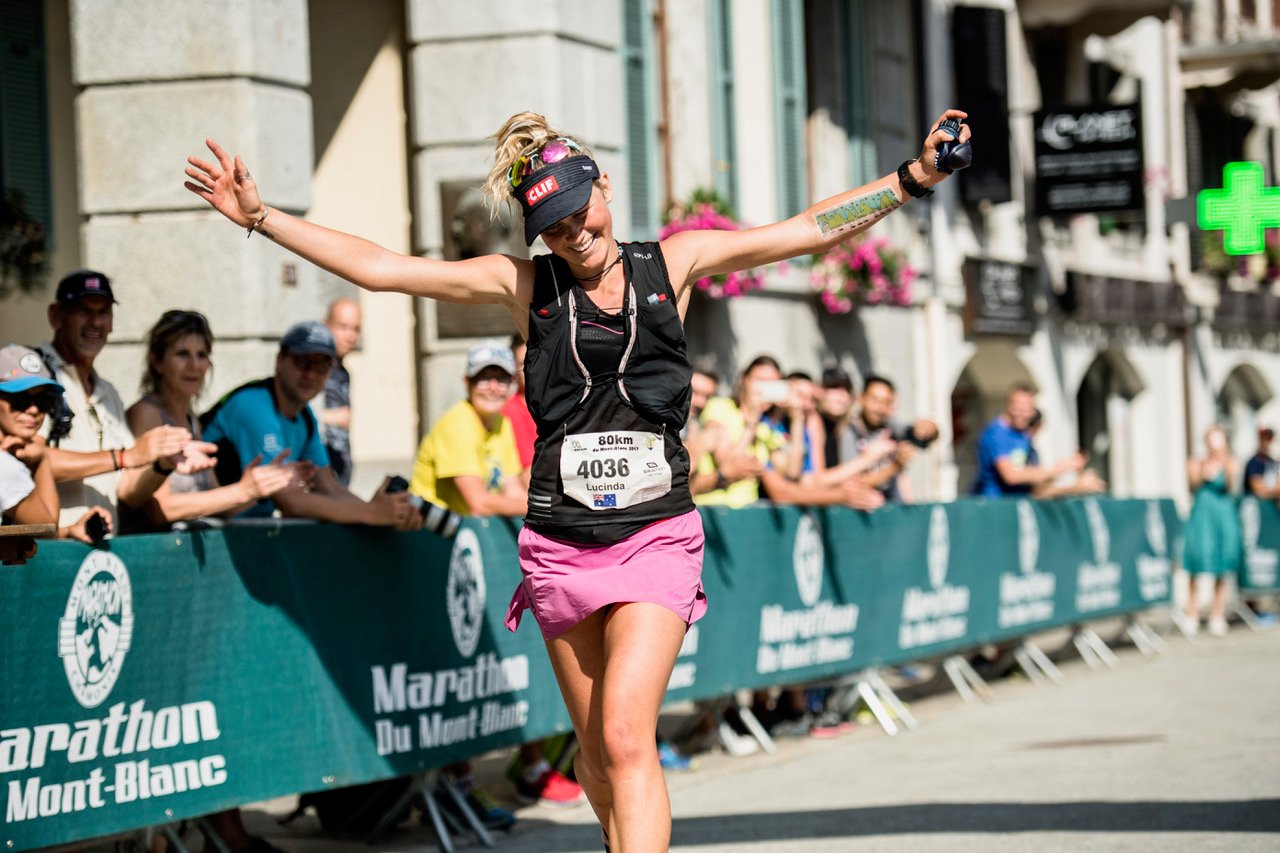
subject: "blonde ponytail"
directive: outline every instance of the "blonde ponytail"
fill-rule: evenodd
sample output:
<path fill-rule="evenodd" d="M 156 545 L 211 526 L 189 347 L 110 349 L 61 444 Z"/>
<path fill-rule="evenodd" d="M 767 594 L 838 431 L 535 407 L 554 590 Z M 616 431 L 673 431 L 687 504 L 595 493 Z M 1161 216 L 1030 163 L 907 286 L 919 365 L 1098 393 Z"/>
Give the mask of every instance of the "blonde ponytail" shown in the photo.
<path fill-rule="evenodd" d="M 508 180 L 509 171 L 518 158 L 540 150 L 551 141 L 561 137 L 571 139 L 581 147 L 584 154 L 592 156 L 591 151 L 576 138 L 563 133 L 550 127 L 545 116 L 534 112 L 522 112 L 510 117 L 496 133 L 490 137 L 495 141 L 494 161 L 483 188 L 483 194 L 494 218 L 498 216 L 502 204 L 512 204 L 511 189 Z M 534 172 L 544 168 L 542 161 L 534 161 Z"/>

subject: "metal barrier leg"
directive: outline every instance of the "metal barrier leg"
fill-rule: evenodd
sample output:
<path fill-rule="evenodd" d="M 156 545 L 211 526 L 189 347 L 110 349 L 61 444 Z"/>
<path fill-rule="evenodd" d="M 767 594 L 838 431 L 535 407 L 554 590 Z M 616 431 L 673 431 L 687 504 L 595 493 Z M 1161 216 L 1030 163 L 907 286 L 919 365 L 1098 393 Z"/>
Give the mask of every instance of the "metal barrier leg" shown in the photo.
<path fill-rule="evenodd" d="M 174 853 L 189 853 L 188 849 L 183 843 L 181 839 L 171 825 L 166 824 L 161 829 L 161 833 L 167 841 L 170 850 Z M 220 846 L 223 851 L 227 848 L 218 840 L 215 845 Z"/>
<path fill-rule="evenodd" d="M 1028 640 L 1020 646 L 1019 651 L 1023 652 L 1036 668 L 1056 684 L 1061 684 L 1065 680 L 1063 675 L 1059 669 L 1045 653 L 1034 643 Z"/>
<path fill-rule="evenodd" d="M 868 672 L 868 680 L 876 694 L 895 716 L 909 729 L 914 729 L 918 727 L 918 723 L 907 707 L 881 677 L 878 671 L 873 669 Z"/>
<path fill-rule="evenodd" d="M 985 702 L 990 700 L 990 688 L 962 655 L 952 655 L 944 660 L 942 665 L 945 673 L 964 701 L 971 702 L 980 699 Z"/>
<path fill-rule="evenodd" d="M 1046 680 L 1044 675 L 1032 660 L 1024 648 L 1020 647 L 1014 650 L 1013 655 L 1015 661 L 1019 667 L 1033 685 L 1040 686 L 1044 684 Z"/>
<path fill-rule="evenodd" d="M 856 690 L 863 703 L 865 703 L 886 734 L 892 736 L 898 733 L 898 728 L 874 689 L 867 680 L 863 679 L 857 683 Z"/>
<path fill-rule="evenodd" d="M 1233 612 L 1251 629 L 1255 631 L 1260 631 L 1266 628 L 1253 611 L 1243 600 L 1237 597 L 1233 603 Z"/>
<path fill-rule="evenodd" d="M 444 774 L 440 774 L 439 786 L 443 789 L 456 806 L 466 823 L 470 831 L 483 846 L 491 848 L 495 846 L 493 838 L 479 818 L 470 807 L 462 791 Z"/>
<path fill-rule="evenodd" d="M 739 704 L 738 711 L 740 719 L 749 732 L 759 743 L 766 753 L 775 754 L 777 748 L 771 736 L 748 707 Z"/>
<path fill-rule="evenodd" d="M 211 846 L 216 853 L 231 853 L 230 847 L 226 843 L 208 820 L 202 817 L 196 821 L 196 825 L 199 830 L 204 836 L 209 846 Z M 166 827 L 166 837 L 172 842 L 172 835 L 170 834 L 169 827 Z"/>
<path fill-rule="evenodd" d="M 1083 640 L 1096 654 L 1099 659 L 1109 668 L 1114 668 L 1119 664 L 1119 659 L 1093 629 L 1089 628 L 1080 629 L 1079 635 Z"/>
<path fill-rule="evenodd" d="M 366 837 L 367 842 L 372 844 L 375 840 L 383 837 L 393 827 L 396 817 L 402 814 L 404 810 L 425 785 L 425 773 L 415 776 L 409 787 L 397 800 L 392 806 L 383 813 L 375 827 Z"/>
<path fill-rule="evenodd" d="M 1100 668 L 1103 664 L 1101 659 L 1090 645 L 1084 638 L 1082 633 L 1078 632 L 1072 635 L 1072 643 L 1082 658 L 1091 669 L 1096 670 Z"/>
<path fill-rule="evenodd" d="M 420 777 L 410 795 L 416 795 L 420 800 L 425 813 L 428 817 L 441 848 L 444 853 L 454 853 L 455 848 L 453 844 L 452 838 L 439 805 L 435 800 L 432 791 L 436 777 L 436 771 Z"/>
<path fill-rule="evenodd" d="M 1144 656 L 1152 657 L 1166 653 L 1167 645 L 1144 625 L 1135 618 L 1130 620 L 1125 629 L 1125 633 Z"/>

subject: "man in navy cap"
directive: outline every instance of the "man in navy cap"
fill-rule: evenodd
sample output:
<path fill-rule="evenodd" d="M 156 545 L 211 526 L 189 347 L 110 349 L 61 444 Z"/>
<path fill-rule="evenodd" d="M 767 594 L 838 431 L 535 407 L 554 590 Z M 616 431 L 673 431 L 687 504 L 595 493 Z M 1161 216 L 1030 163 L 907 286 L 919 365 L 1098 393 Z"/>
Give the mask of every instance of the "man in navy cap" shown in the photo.
<path fill-rule="evenodd" d="M 413 528 L 421 525 L 421 517 L 411 509 L 407 493 L 387 493 L 385 483 L 369 502 L 355 496 L 335 478 L 316 418 L 308 403 L 322 391 L 338 356 L 333 335 L 323 323 L 308 320 L 291 326 L 281 338 L 273 375 L 233 390 L 201 417 L 204 437 L 217 445 L 219 482 L 236 482 L 244 466 L 258 456 L 271 460 L 287 449 L 290 461 L 311 462 L 315 473 L 278 492 L 272 501 L 264 501 L 242 514 L 249 517 L 268 517 L 278 508 L 283 515 L 335 522 Z"/>
<path fill-rule="evenodd" d="M 109 277 L 93 270 L 80 270 L 62 277 L 47 313 L 54 339 L 41 345 L 38 351 L 58 383 L 65 389 L 66 412 L 60 428 L 55 417 L 46 418 L 41 434 L 50 445 L 48 453 L 61 505 L 61 525 L 70 525 L 94 506 L 107 507 L 114 521 L 119 499 L 134 507 L 141 506 L 177 467 L 189 474 L 213 464 L 205 455 L 214 448 L 193 440 L 189 430 L 173 426 L 158 426 L 135 439 L 127 425 L 122 400 L 113 385 L 98 374 L 93 365 L 112 332 L 114 297 Z"/>

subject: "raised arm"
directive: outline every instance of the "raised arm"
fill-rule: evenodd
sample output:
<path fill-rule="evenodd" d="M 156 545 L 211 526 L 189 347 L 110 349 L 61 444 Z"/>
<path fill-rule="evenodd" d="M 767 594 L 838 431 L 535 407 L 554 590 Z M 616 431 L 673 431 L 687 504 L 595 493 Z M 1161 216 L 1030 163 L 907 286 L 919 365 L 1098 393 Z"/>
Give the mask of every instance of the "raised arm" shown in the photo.
<path fill-rule="evenodd" d="M 895 173 L 858 188 L 819 202 L 802 213 L 783 221 L 742 231 L 684 231 L 667 238 L 662 245 L 672 282 L 678 293 L 698 278 L 745 269 L 807 254 L 817 253 L 862 231 L 900 206 L 911 198 L 902 187 Z M 945 119 L 963 120 L 968 114 L 951 108 L 940 117 L 925 140 L 921 156 L 908 167 L 911 177 L 924 188 L 933 187 L 948 175 L 934 167 L 938 144 L 953 139 L 949 133 L 936 127 Z M 960 142 L 968 141 L 970 134 L 968 125 L 961 126 Z"/>
<path fill-rule="evenodd" d="M 193 156 L 188 158 L 185 186 L 238 226 L 263 235 L 305 259 L 369 291 L 393 291 L 451 302 L 505 304 L 521 323 L 531 297 L 535 270 L 531 261 L 504 255 L 490 255 L 454 262 L 410 256 L 394 252 L 362 238 L 311 223 L 264 204 L 248 169 L 238 155 L 233 158 L 212 139 L 205 140 L 216 161 L 212 162 Z"/>

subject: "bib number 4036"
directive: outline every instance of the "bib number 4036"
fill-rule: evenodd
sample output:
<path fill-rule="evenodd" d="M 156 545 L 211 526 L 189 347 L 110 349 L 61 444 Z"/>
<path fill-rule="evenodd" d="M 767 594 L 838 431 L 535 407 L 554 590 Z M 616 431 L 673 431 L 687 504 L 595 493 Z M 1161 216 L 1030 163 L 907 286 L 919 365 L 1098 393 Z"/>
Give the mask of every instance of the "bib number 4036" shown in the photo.
<path fill-rule="evenodd" d="M 583 460 L 578 467 L 577 472 L 578 477 L 585 479 L 598 479 L 630 476 L 630 465 L 626 459 L 610 458 Z"/>
<path fill-rule="evenodd" d="M 661 497 L 671 491 L 672 473 L 664 453 L 664 439 L 662 435 L 639 431 L 614 431 L 595 433 L 568 434 L 561 446 L 560 473 L 565 495 L 592 510 L 619 510 Z"/>

